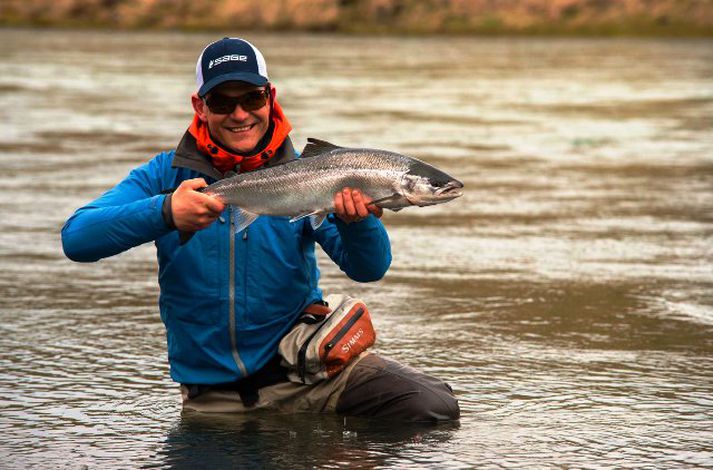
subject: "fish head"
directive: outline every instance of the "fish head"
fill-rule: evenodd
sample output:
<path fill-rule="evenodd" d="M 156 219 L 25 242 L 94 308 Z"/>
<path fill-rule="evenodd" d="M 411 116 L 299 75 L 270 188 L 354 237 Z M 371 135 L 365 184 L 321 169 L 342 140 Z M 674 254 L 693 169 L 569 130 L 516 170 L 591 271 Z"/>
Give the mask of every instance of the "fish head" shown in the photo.
<path fill-rule="evenodd" d="M 417 160 L 409 166 L 409 170 L 401 177 L 401 193 L 412 205 L 425 206 L 445 203 L 461 196 L 462 194 L 463 183 L 440 170 L 426 163 Z"/>

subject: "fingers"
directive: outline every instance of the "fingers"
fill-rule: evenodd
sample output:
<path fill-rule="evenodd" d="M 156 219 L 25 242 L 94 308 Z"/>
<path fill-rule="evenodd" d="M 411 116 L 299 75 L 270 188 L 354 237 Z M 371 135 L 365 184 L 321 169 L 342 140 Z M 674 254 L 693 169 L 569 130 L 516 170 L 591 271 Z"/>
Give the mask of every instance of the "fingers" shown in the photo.
<path fill-rule="evenodd" d="M 344 203 L 342 194 L 343 193 L 340 192 L 336 193 L 334 198 L 335 214 L 341 218 L 342 218 L 346 215 L 344 207 Z"/>
<path fill-rule="evenodd" d="M 334 196 L 335 215 L 345 222 L 348 223 L 361 221 L 371 213 L 380 218 L 383 213 L 382 209 L 374 205 L 369 205 L 371 198 L 362 194 L 360 190 L 356 189 L 352 189 L 347 187 Z"/>
<path fill-rule="evenodd" d="M 343 221 L 348 224 L 355 221 L 355 212 L 353 202 L 351 196 L 351 192 L 349 188 L 344 188 L 343 190 L 335 194 L 334 201 L 335 211 L 335 215 Z"/>
<path fill-rule="evenodd" d="M 171 202 L 171 207 L 174 223 L 179 230 L 184 231 L 197 231 L 205 228 L 215 221 L 223 211 L 225 206 L 220 200 L 212 196 L 198 192 L 197 190 L 207 186 L 206 181 L 200 178 L 183 181 L 173 194 Z"/>
<path fill-rule="evenodd" d="M 177 191 L 183 188 L 185 191 L 186 189 L 195 190 L 200 189 L 207 186 L 206 181 L 202 178 L 193 178 L 195 179 L 184 180 L 179 186 Z"/>
<path fill-rule="evenodd" d="M 225 204 L 214 196 L 199 193 L 199 196 L 201 196 L 201 200 L 205 206 L 207 210 L 215 214 L 219 215 L 225 209 Z"/>
<path fill-rule="evenodd" d="M 363 219 L 369 215 L 369 211 L 365 204 L 364 197 L 359 190 L 352 190 L 352 198 L 355 210 L 359 218 Z"/>
<path fill-rule="evenodd" d="M 352 195 L 352 191 L 348 188 L 344 188 L 342 192 L 345 212 L 348 217 L 353 219 L 357 217 L 357 213 L 355 207 Z"/>

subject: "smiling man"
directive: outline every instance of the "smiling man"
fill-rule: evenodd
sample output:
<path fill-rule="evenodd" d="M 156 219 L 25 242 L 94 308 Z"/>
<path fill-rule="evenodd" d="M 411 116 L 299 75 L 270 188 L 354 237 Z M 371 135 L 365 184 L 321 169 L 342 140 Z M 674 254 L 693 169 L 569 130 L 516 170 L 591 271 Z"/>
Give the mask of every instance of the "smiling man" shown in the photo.
<path fill-rule="evenodd" d="M 374 416 L 411 421 L 436 421 L 458 419 L 460 408 L 446 383 L 373 353 L 362 353 L 342 373 L 313 385 L 290 382 L 277 354 L 278 344 L 306 308 L 323 300 L 314 248 L 318 243 L 351 279 L 361 282 L 377 281 L 386 273 L 391 261 L 390 242 L 380 219 L 382 212 L 357 190 L 346 188 L 334 195 L 335 214 L 314 230 L 307 219 L 291 223 L 288 218 L 263 216 L 236 234 L 233 209 L 212 196 L 196 191 L 210 183 L 240 173 L 283 163 L 298 158 L 288 135 L 292 128 L 276 98 L 276 89 L 269 81 L 264 57 L 250 42 L 236 38 L 225 38 L 208 45 L 200 55 L 196 69 L 197 91 L 190 96 L 195 116 L 176 149 L 162 153 L 137 168 L 113 188 L 72 215 L 62 230 L 63 249 L 70 259 L 85 262 L 96 261 L 153 240 L 156 246 L 159 264 L 160 314 L 166 328 L 171 377 L 180 384 L 185 409 L 206 412 L 243 412 L 263 408 L 296 411 L 335 412 L 346 415 Z M 190 242 L 182 245 L 178 232 L 196 232 Z"/>
<path fill-rule="evenodd" d="M 265 105 L 268 99 L 274 93 L 266 86 L 257 88 L 249 83 L 239 82 L 227 82 L 215 87 L 204 97 L 200 97 L 197 93 L 192 96 L 193 106 L 199 121 L 207 124 L 211 134 L 228 148 L 238 153 L 248 153 L 257 148 L 261 139 L 268 134 L 270 123 L 270 107 Z"/>

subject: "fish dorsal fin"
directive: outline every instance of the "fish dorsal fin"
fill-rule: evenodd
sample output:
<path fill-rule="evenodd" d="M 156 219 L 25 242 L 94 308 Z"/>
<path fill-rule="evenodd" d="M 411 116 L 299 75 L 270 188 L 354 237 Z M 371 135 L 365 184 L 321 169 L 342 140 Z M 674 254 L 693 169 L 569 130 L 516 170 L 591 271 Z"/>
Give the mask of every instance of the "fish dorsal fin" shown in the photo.
<path fill-rule="evenodd" d="M 335 150 L 344 148 L 325 141 L 313 138 L 307 138 L 308 142 L 303 151 L 301 155 L 302 158 L 308 158 Z"/>

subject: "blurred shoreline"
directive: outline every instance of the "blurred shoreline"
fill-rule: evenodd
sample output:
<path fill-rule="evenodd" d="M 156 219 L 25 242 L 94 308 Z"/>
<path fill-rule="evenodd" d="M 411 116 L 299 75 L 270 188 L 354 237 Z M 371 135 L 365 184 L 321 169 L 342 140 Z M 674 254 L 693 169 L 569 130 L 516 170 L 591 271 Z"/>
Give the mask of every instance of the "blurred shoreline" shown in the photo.
<path fill-rule="evenodd" d="M 684 0 L 675 2 L 664 0 L 542 0 L 499 1 L 493 0 L 428 0 L 424 1 L 406 0 L 277 0 L 266 4 L 248 0 L 215 1 L 201 0 L 5 0 L 0 8 L 0 27 L 19 27 L 75 29 L 206 31 L 223 30 L 249 32 L 319 32 L 379 35 L 470 35 L 497 36 L 501 35 L 576 36 L 713 37 L 713 0 Z"/>

